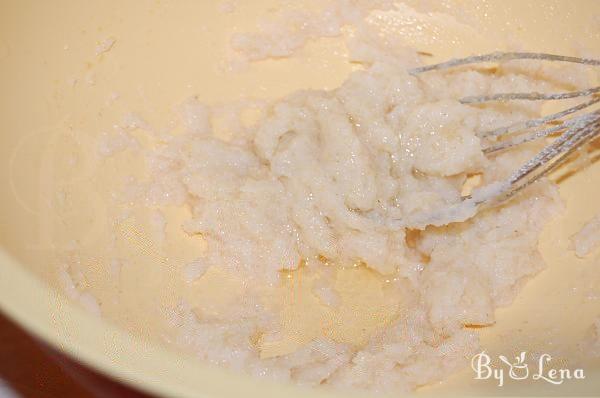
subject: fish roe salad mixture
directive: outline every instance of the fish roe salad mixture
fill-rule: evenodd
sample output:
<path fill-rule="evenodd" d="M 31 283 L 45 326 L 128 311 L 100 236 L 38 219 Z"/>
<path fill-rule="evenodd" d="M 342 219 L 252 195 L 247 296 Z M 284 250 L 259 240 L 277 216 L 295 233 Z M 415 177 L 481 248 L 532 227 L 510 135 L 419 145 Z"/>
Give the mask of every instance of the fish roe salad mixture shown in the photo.
<path fill-rule="evenodd" d="M 467 366 L 473 354 L 480 351 L 477 328 L 494 324 L 495 309 L 510 304 L 526 281 L 545 267 L 536 245 L 543 226 L 562 211 L 556 187 L 548 180 L 539 182 L 503 206 L 429 225 L 418 222 L 420 216 L 457 204 L 464 195 L 503 180 L 545 144 L 537 141 L 489 156 L 484 155 L 480 133 L 540 115 L 541 103 L 517 101 L 474 105 L 460 104 L 459 97 L 509 92 L 549 92 L 580 89 L 590 85 L 576 67 L 517 60 L 483 68 L 463 67 L 413 76 L 406 71 L 426 60 L 414 50 L 395 47 L 367 29 L 358 29 L 348 46 L 349 60 L 361 66 L 334 90 L 303 90 L 273 101 L 248 99 L 228 105 L 205 104 L 192 97 L 177 107 L 178 124 L 186 131 L 180 134 L 159 134 L 141 118 L 129 114 L 116 131 L 100 138 L 98 153 L 107 158 L 133 153 L 144 158 L 149 172 L 143 177 L 130 178 L 115 196 L 131 209 L 149 208 L 154 242 L 162 241 L 175 229 L 196 240 L 203 253 L 175 270 L 179 281 L 168 294 L 175 297 L 147 318 L 159 318 L 160 330 L 148 332 L 208 363 L 266 378 L 306 385 L 378 391 L 408 391 L 439 380 Z M 360 2 L 340 1 L 318 23 L 306 24 L 314 15 L 297 13 L 254 34 L 237 34 L 231 41 L 237 64 L 291 55 L 308 41 L 323 36 L 336 36 L 345 25 L 359 24 L 369 10 Z M 61 276 L 68 293 L 97 314 L 107 299 L 86 290 L 76 264 L 64 267 Z M 115 259 L 109 266 L 120 291 L 133 289 L 135 277 L 119 274 L 127 268 Z M 164 215 L 175 209 L 183 210 L 181 220 L 173 226 Z M 164 266 L 159 260 L 146 265 L 147 269 Z M 114 220 L 126 223 L 127 213 Z M 379 9 L 392 6 L 380 1 Z M 227 129 L 217 128 L 226 119 Z"/>

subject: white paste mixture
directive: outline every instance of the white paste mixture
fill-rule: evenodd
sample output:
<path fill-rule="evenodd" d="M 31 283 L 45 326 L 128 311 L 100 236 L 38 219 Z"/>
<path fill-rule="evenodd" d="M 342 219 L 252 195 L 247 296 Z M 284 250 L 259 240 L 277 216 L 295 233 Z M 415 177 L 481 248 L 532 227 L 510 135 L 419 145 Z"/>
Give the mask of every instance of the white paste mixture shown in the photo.
<path fill-rule="evenodd" d="M 516 61 L 486 68 L 463 68 L 412 76 L 406 70 L 420 59 L 413 50 L 392 51 L 374 34 L 364 34 L 350 44 L 352 59 L 363 67 L 333 91 L 301 91 L 272 102 L 248 101 L 229 106 L 227 134 L 216 134 L 215 118 L 223 118 L 223 109 L 190 99 L 179 107 L 180 121 L 187 130 L 184 134 L 157 137 L 141 120 L 133 128 L 146 131 L 153 145 L 140 144 L 123 129 L 111 143 L 104 136 L 99 151 L 107 157 L 126 148 L 144 153 L 151 171 L 149 179 L 129 182 L 126 200 L 140 205 L 189 208 L 190 213 L 180 227 L 206 244 L 204 255 L 186 266 L 180 277 L 188 284 L 207 286 L 214 277 L 232 297 L 190 302 L 183 299 L 164 316 L 171 331 L 167 341 L 212 363 L 263 377 L 313 386 L 324 385 L 380 391 L 410 390 L 440 379 L 465 366 L 479 347 L 476 326 L 492 325 L 496 307 L 509 305 L 524 283 L 544 267 L 536 246 L 541 229 L 561 210 L 556 188 L 548 181 L 540 182 L 509 203 L 473 216 L 473 212 L 448 225 L 423 227 L 412 222 L 421 215 L 443 210 L 459 202 L 467 179 L 478 175 L 481 187 L 501 181 L 545 144 L 536 142 L 486 158 L 478 133 L 539 115 L 541 104 L 529 102 L 494 103 L 483 106 L 463 105 L 457 100 L 465 96 L 507 92 L 577 90 L 582 82 L 572 76 L 575 67 Z M 287 41 L 273 44 L 284 25 L 273 25 L 271 34 L 236 35 L 232 45 L 251 61 L 290 54 L 308 40 L 337 31 L 287 33 Z M 166 225 L 160 209 L 151 218 L 159 233 Z M 363 11 L 337 18 L 336 26 L 354 22 Z M 358 330 L 347 319 L 363 319 L 369 326 Z M 301 275 L 305 288 L 291 298 Z M 360 305 L 376 296 L 380 307 Z M 312 310 L 294 312 L 303 305 Z M 247 122 L 248 112 L 257 116 Z"/>

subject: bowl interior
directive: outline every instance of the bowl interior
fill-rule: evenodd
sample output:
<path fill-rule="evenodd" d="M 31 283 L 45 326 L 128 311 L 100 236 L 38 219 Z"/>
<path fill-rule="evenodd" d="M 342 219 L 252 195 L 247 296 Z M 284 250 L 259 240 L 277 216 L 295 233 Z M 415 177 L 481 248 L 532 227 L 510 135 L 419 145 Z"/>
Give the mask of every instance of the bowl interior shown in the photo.
<path fill-rule="evenodd" d="M 140 289 L 128 293 L 124 299 L 134 336 L 127 334 L 114 324 L 128 327 L 117 306 L 109 307 L 114 323 L 103 322 L 79 310 L 58 293 L 57 252 L 67 250 L 75 238 L 87 248 L 81 260 L 98 267 L 94 283 L 100 290 L 109 282 L 100 270 L 109 257 L 100 249 L 105 246 L 108 194 L 125 170 L 132 174 L 144 174 L 140 159 L 119 158 L 109 163 L 90 155 L 98 136 L 126 113 L 139 110 L 152 125 L 168 126 L 175 105 L 193 95 L 208 103 L 229 102 L 244 97 L 274 98 L 304 88 L 335 88 L 356 67 L 347 62 L 342 38 L 315 39 L 292 58 L 257 62 L 238 72 L 227 71 L 229 37 L 233 32 L 254 30 L 256 22 L 279 2 L 272 0 L 240 1 L 232 12 L 223 13 L 221 1 L 137 2 L 107 1 L 86 3 L 70 0 L 45 1 L 4 1 L 0 15 L 0 119 L 0 158 L 3 162 L 0 186 L 0 248 L 0 307 L 34 333 L 101 370 L 144 389 L 170 395 L 192 396 L 198 393 L 225 396 L 243 393 L 262 396 L 306 393 L 290 386 L 273 386 L 205 366 L 191 358 L 168 351 L 135 325 L 153 325 L 151 302 L 158 290 L 162 300 L 173 300 L 167 291 L 178 286 L 162 272 L 149 272 L 139 281 Z M 569 249 L 569 237 L 600 210 L 600 163 L 596 162 L 585 170 L 571 176 L 553 176 L 560 181 L 560 193 L 567 207 L 564 215 L 551 222 L 542 235 L 539 247 L 549 267 L 526 285 L 512 306 L 497 311 L 497 325 L 481 330 L 482 344 L 489 352 L 513 357 L 521 351 L 543 353 L 549 344 L 575 357 L 581 340 L 600 311 L 597 300 L 589 299 L 595 286 L 600 286 L 599 253 L 578 260 Z M 600 56 L 600 1 L 485 1 L 463 0 L 428 4 L 413 0 L 378 21 L 395 40 L 433 54 L 429 62 L 508 48 L 574 55 Z M 437 386 L 424 388 L 423 392 L 498 394 L 494 384 L 475 381 L 469 368 Z M 569 393 L 599 391 L 600 363 L 586 363 L 587 380 L 568 384 Z M 532 382 L 507 385 L 501 393 L 560 394 L 561 387 Z M 185 257 L 195 244 L 175 229 L 167 251 Z M 130 253 L 140 267 L 165 253 Z M 169 217 L 176 221 L 186 215 L 175 210 Z"/>

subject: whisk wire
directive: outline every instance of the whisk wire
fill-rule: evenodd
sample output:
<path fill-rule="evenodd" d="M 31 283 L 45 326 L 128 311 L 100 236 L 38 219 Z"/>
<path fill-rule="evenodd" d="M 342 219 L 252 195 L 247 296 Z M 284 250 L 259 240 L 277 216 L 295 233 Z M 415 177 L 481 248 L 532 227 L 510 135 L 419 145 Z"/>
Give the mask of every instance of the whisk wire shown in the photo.
<path fill-rule="evenodd" d="M 575 63 L 594 66 L 600 66 L 600 60 L 595 59 L 566 56 L 545 53 L 523 52 L 495 52 L 487 54 L 449 60 L 445 62 L 411 69 L 409 71 L 410 74 L 415 75 L 425 72 L 437 70 L 441 70 L 464 65 L 488 62 L 504 62 L 514 60 L 539 60 Z"/>
<path fill-rule="evenodd" d="M 535 101 L 546 100 L 557 100 L 574 98 L 588 96 L 600 92 L 600 86 L 578 91 L 560 93 L 545 94 L 543 93 L 504 93 L 479 96 L 471 96 L 462 98 L 458 101 L 464 104 L 475 104 L 496 101 L 525 100 Z"/>
<path fill-rule="evenodd" d="M 600 118 L 596 113 L 592 113 L 572 118 L 557 126 L 541 130 L 538 130 L 528 134 L 518 136 L 514 138 L 505 140 L 493 145 L 488 146 L 483 149 L 484 154 L 490 154 L 514 147 L 515 146 L 549 136 L 562 130 L 569 128 L 581 128 L 590 123 Z"/>
<path fill-rule="evenodd" d="M 513 133 L 522 130 L 537 127 L 580 111 L 600 102 L 600 97 L 595 97 L 590 100 L 559 112 L 558 112 L 542 117 L 519 122 L 489 131 L 479 133 L 478 136 L 482 138 L 491 137 L 498 137 L 504 135 Z"/>

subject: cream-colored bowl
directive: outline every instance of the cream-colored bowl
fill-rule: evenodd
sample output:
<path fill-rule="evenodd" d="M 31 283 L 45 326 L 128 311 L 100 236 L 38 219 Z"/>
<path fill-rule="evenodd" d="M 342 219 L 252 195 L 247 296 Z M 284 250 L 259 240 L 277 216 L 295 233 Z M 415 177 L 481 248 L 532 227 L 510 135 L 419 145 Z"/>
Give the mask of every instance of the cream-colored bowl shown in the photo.
<path fill-rule="evenodd" d="M 353 68 L 344 57 L 345 49 L 340 39 L 313 40 L 293 58 L 252 64 L 247 70 L 232 73 L 223 68 L 231 32 L 252 30 L 257 20 L 278 2 L 269 0 L 237 1 L 233 13 L 218 2 L 208 1 L 58 1 L 6 0 L 0 4 L 0 170 L 0 308 L 35 335 L 98 370 L 147 391 L 166 396 L 317 396 L 326 393 L 270 384 L 208 367 L 193 358 L 173 352 L 141 333 L 130 334 L 115 325 L 86 314 L 59 293 L 56 252 L 65 250 L 76 237 L 90 249 L 104 238 L 107 189 L 119 171 L 134 172 L 135 166 L 125 159 L 101 166 L 87 156 L 95 138 L 125 111 L 141 110 L 154 125 L 166 125 L 174 105 L 194 94 L 208 103 L 227 102 L 243 96 L 276 97 L 302 88 L 332 88 L 341 83 Z M 562 359 L 574 362 L 579 354 L 577 345 L 600 312 L 600 302 L 592 297 L 600 288 L 600 264 L 598 252 L 581 261 L 568 250 L 568 237 L 600 210 L 600 163 L 560 181 L 560 192 L 566 204 L 566 213 L 546 228 L 539 246 L 549 267 L 527 284 L 512 306 L 497 311 L 497 325 L 481 330 L 482 344 L 489 353 L 512 356 L 521 351 L 542 353 L 549 348 L 574 356 Z M 525 50 L 559 53 L 600 55 L 600 2 L 592 0 L 484 1 L 408 2 L 412 5 L 453 14 L 452 19 L 437 13 L 419 14 L 405 8 L 386 21 L 389 29 L 407 44 L 435 55 L 430 61 L 516 47 Z M 470 368 L 423 392 L 493 394 L 588 394 L 600 391 L 600 364 L 586 361 L 586 378 L 558 386 L 530 380 L 498 388 L 493 381 L 474 380 Z M 139 314 L 138 322 L 153 322 L 146 306 L 149 293 L 169 288 L 152 275 L 140 279 L 140 290 L 127 296 L 129 313 Z M 96 253 L 98 259 L 86 258 L 92 268 L 103 260 L 103 253 Z M 185 241 L 170 248 L 185 251 Z M 111 48 L 106 40 L 116 40 Z"/>

